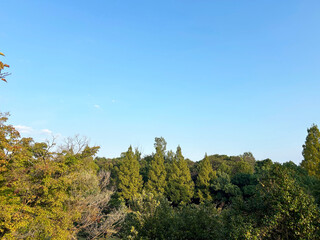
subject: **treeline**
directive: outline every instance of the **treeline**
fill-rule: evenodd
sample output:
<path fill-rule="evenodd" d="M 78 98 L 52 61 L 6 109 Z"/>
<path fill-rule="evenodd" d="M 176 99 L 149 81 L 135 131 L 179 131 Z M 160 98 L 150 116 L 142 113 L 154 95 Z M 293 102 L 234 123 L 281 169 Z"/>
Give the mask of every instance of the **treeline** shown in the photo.
<path fill-rule="evenodd" d="M 96 162 L 100 168 L 111 172 L 113 181 L 117 189 L 117 196 L 127 203 L 144 191 L 156 195 L 162 195 L 168 199 L 175 206 L 184 205 L 190 203 L 195 203 L 197 204 L 214 200 L 213 197 L 217 195 L 212 185 L 215 181 L 223 175 L 231 178 L 238 174 L 253 174 L 255 165 L 255 159 L 252 153 L 248 152 L 238 156 L 215 155 L 209 156 L 205 155 L 204 159 L 198 162 L 194 162 L 184 158 L 180 145 L 177 147 L 176 152 L 170 151 L 166 151 L 166 140 L 162 138 L 155 138 L 155 153 L 142 157 L 140 153 L 136 148 L 135 152 L 130 145 L 127 152 L 122 153 L 121 158 L 109 159 L 96 157 Z"/>
<path fill-rule="evenodd" d="M 143 157 L 138 150 L 131 147 L 118 158 L 95 157 L 99 147 L 89 147 L 87 142 L 80 138 L 69 138 L 63 146 L 56 147 L 53 142 L 39 143 L 30 138 L 21 138 L 18 132 L 7 122 L 8 116 L 3 113 L 0 117 L 0 236 L 4 239 L 320 239 L 320 132 L 315 124 L 309 130 L 303 150 L 304 159 L 300 166 L 290 162 L 281 164 L 273 162 L 269 159 L 257 161 L 250 152 L 237 156 L 216 155 L 206 156 L 197 163 L 185 158 L 179 145 L 175 152 L 166 149 L 166 142 L 164 138 L 155 138 L 155 153 Z"/>

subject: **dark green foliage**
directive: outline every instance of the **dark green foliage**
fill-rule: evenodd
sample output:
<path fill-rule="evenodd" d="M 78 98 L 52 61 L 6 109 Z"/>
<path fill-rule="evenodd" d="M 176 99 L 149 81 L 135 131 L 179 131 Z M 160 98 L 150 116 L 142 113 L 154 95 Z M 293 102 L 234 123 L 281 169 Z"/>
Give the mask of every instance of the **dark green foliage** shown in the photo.
<path fill-rule="evenodd" d="M 237 196 L 241 196 L 241 192 L 240 188 L 236 185 L 232 184 L 231 179 L 229 175 L 223 172 L 217 171 L 217 176 L 218 177 L 213 180 L 210 188 L 214 197 L 214 201 L 221 207 L 224 207 L 225 204 L 229 204 L 232 200 L 233 198 Z"/>
<path fill-rule="evenodd" d="M 266 160 L 257 161 L 255 165 L 255 172 L 256 174 L 260 174 L 266 171 L 268 171 L 272 168 L 273 164 L 272 160 L 270 159 L 264 159 Z"/>
<path fill-rule="evenodd" d="M 194 182 L 196 182 L 197 177 L 198 173 L 198 168 L 199 162 L 194 162 L 191 160 L 187 158 L 185 160 L 187 163 L 188 167 L 190 170 L 191 177 Z"/>
<path fill-rule="evenodd" d="M 290 174 L 292 178 L 294 178 L 299 185 L 299 186 L 303 188 L 305 192 L 314 197 L 316 201 L 316 202 L 320 207 L 320 180 L 318 177 L 309 175 L 306 169 L 305 169 L 300 166 L 298 166 L 294 163 L 290 161 L 283 164 L 283 166 L 287 169 Z"/>
<path fill-rule="evenodd" d="M 173 208 L 170 203 L 163 198 L 161 198 L 155 201 L 150 198 L 148 198 L 143 201 L 142 199 L 138 200 L 140 207 L 133 209 L 137 211 L 129 215 L 124 224 L 123 232 L 120 236 L 126 239 L 164 239 L 162 240 L 171 239 L 181 240 L 180 239 L 192 240 L 221 239 L 221 223 L 219 220 L 219 213 L 213 205 L 193 205 L 183 206 L 179 208 Z M 147 208 L 147 212 L 143 210 Z"/>
<path fill-rule="evenodd" d="M 140 173 L 143 179 L 143 181 L 145 184 L 148 180 L 149 171 L 153 157 L 152 155 L 148 155 L 144 157 L 143 157 L 140 162 Z"/>
<path fill-rule="evenodd" d="M 256 187 L 258 183 L 258 180 L 256 175 L 252 174 L 238 173 L 231 179 L 231 183 L 238 186 L 242 192 L 242 195 L 245 199 L 254 195 L 256 191 Z"/>
<path fill-rule="evenodd" d="M 318 239 L 320 223 L 319 220 L 319 209 L 315 204 L 313 198 L 307 194 L 303 190 L 290 175 L 290 172 L 284 167 L 279 164 L 275 164 L 270 171 L 265 171 L 259 178 L 259 184 L 256 189 L 256 194 L 244 202 L 243 200 L 234 201 L 230 210 L 226 214 L 226 236 L 230 239 Z"/>

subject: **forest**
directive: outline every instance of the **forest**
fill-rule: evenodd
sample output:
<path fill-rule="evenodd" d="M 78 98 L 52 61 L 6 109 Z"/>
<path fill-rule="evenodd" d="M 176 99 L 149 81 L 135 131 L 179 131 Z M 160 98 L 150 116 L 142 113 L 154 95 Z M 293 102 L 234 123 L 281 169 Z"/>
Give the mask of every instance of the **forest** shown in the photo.
<path fill-rule="evenodd" d="M 184 157 L 180 146 L 174 151 L 166 149 L 166 140 L 162 137 L 155 137 L 154 153 L 144 156 L 131 146 L 117 158 L 96 157 L 100 146 L 89 146 L 85 138 L 77 137 L 66 139 L 65 144 L 56 146 L 54 141 L 36 142 L 31 138 L 25 138 L 8 122 L 9 113 L 2 113 L 0 117 L 0 238 L 5 239 L 233 239 L 320 239 L 320 133 L 317 125 L 313 125 L 308 129 L 305 142 L 302 148 L 303 160 L 299 166 L 292 162 L 278 163 L 270 159 L 256 160 L 252 153 L 246 152 L 238 156 L 216 155 L 205 155 L 201 161 L 194 162 Z"/>
<path fill-rule="evenodd" d="M 320 0 L 215 1 L 137 0 L 112 1 L 58 0 L 52 1 L 30 0 L 1 0 L 0 61 L 0 240 L 320 240 L 320 27 Z"/>

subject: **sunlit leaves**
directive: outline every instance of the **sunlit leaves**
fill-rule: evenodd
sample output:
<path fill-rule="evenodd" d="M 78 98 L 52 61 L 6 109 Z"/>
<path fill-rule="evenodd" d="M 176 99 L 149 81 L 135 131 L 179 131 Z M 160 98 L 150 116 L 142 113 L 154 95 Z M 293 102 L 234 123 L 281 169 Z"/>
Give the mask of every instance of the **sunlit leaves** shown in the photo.
<path fill-rule="evenodd" d="M 10 74 L 6 72 L 2 72 L 5 68 L 9 68 L 9 65 L 4 63 L 1 61 L 0 62 L 0 79 L 5 82 L 7 82 L 6 78 L 9 74 L 10 76 Z M 0 52 L 1 57 L 2 56 L 6 56 L 4 54 Z"/>

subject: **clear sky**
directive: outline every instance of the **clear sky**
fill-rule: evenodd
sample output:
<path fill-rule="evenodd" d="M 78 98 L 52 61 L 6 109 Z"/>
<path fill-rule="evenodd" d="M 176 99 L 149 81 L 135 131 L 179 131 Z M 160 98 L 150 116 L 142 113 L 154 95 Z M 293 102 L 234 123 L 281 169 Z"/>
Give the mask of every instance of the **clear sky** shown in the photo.
<path fill-rule="evenodd" d="M 53 134 L 63 137 L 78 134 L 86 136 L 91 140 L 91 144 L 102 146 L 98 156 L 115 157 L 126 150 L 130 144 L 140 149 L 144 155 L 153 152 L 154 137 L 163 136 L 168 143 L 168 149 L 174 149 L 180 143 L 184 156 L 196 161 L 206 154 L 217 154 L 238 155 L 250 150 L 258 160 L 268 158 L 279 162 L 292 161 L 299 163 L 302 159 L 301 151 L 307 132 L 312 123 L 320 124 L 320 1 L 296 0 L 278 1 L 238 1 L 190 1 L 186 0 L 166 1 L 104 1 L 42 1 L 9 0 L 1 2 L 0 52 L 7 54 L 2 60 L 11 66 L 12 75 L 8 77 L 8 83 L 0 82 L 0 111 L 11 113 L 10 122 L 23 132 L 23 136 L 33 136 L 39 141 Z"/>

